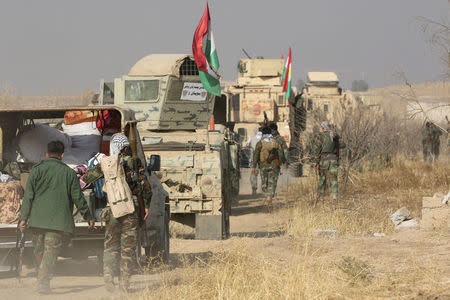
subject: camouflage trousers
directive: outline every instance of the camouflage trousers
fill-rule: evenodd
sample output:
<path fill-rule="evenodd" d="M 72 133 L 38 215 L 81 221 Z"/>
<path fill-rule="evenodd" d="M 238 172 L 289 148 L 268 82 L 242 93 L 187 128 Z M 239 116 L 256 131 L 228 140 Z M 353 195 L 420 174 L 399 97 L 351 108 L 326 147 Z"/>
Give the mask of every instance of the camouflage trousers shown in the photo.
<path fill-rule="evenodd" d="M 109 220 L 106 225 L 105 231 L 104 250 L 104 256 L 103 260 L 104 264 L 104 276 L 105 282 L 112 281 L 114 276 L 118 276 L 120 273 L 120 278 L 123 283 L 127 284 L 131 275 L 133 269 L 136 263 L 137 230 L 138 226 L 138 218 L 136 212 L 116 219 Z"/>
<path fill-rule="evenodd" d="M 259 172 L 257 168 L 256 174 L 255 175 L 252 171 L 250 177 L 250 182 L 252 189 L 256 190 L 258 187 L 258 178 L 257 180 L 258 172 Z"/>
<path fill-rule="evenodd" d="M 59 231 L 54 231 L 43 229 L 33 228 L 33 235 L 32 239 L 34 248 L 34 252 L 37 274 L 38 284 L 48 284 L 52 278 L 57 258 L 62 247 L 64 239 L 65 239 L 67 234 L 63 232 Z"/>
<path fill-rule="evenodd" d="M 260 169 L 261 179 L 261 188 L 263 192 L 266 196 L 269 196 L 274 197 L 277 185 L 278 178 L 280 173 L 280 169 L 271 167 L 269 168 L 262 168 Z"/>
<path fill-rule="evenodd" d="M 433 148 L 431 143 L 423 143 L 423 158 L 425 162 L 432 163 L 435 159 L 433 151 Z"/>
<path fill-rule="evenodd" d="M 318 192 L 320 196 L 324 196 L 329 185 L 331 187 L 331 191 L 332 195 L 337 196 L 338 192 L 338 161 L 335 159 L 328 160 L 320 160 L 318 171 L 319 171 Z"/>

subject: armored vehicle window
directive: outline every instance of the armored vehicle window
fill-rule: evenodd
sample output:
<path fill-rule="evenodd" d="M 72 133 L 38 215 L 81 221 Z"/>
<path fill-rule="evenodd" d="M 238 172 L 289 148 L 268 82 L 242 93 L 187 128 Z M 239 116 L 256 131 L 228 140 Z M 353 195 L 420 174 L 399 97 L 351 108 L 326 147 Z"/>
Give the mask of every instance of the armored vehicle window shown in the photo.
<path fill-rule="evenodd" d="M 328 112 L 328 104 L 324 104 L 324 112 Z"/>
<path fill-rule="evenodd" d="M 158 98 L 159 88 L 159 80 L 126 80 L 125 83 L 125 101 L 127 102 L 142 101 L 146 101 L 155 100 Z"/>

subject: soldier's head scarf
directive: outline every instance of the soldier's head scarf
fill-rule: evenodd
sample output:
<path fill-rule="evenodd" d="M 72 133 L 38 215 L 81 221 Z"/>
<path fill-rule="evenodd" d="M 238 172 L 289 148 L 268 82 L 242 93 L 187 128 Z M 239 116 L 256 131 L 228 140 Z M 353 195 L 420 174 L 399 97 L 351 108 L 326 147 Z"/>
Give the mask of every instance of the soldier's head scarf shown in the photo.
<path fill-rule="evenodd" d="M 112 155 L 119 154 L 122 150 L 125 147 L 130 145 L 128 138 L 123 134 L 119 133 L 112 135 L 110 142 L 110 155 Z"/>
<path fill-rule="evenodd" d="M 334 134 L 329 123 L 326 120 L 321 123 L 321 127 L 327 131 L 330 135 L 331 139 L 333 139 L 334 135 Z"/>

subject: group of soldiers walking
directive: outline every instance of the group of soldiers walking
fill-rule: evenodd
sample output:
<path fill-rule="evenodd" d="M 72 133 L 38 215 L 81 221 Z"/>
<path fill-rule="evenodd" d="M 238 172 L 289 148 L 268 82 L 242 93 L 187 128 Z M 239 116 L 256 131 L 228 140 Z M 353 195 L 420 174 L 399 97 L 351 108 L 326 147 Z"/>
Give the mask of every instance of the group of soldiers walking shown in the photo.
<path fill-rule="evenodd" d="M 29 229 L 33 236 L 34 252 L 37 270 L 37 293 L 46 294 L 51 292 L 50 283 L 58 255 L 62 248 L 64 239 L 73 234 L 75 227 L 72 213 L 74 205 L 89 224 L 90 231 L 94 228 L 95 220 L 91 213 L 81 190 L 79 181 L 75 172 L 61 161 L 64 154 L 64 144 L 58 140 L 48 144 L 46 158 L 32 168 L 25 192 L 19 220 L 19 229 L 23 232 Z M 108 204 L 101 214 L 102 221 L 106 222 L 104 245 L 104 279 L 107 290 L 111 292 L 115 291 L 114 276 L 118 277 L 120 290 L 128 290 L 130 277 L 133 271 L 136 261 L 137 230 L 139 225 L 143 225 L 148 216 L 152 192 L 148 181 L 138 158 L 132 158 L 128 138 L 122 134 L 114 134 L 110 142 L 110 156 L 101 160 L 99 164 L 87 171 L 85 178 L 86 183 L 94 182 L 100 178 L 105 177 L 105 186 L 111 186 L 112 190 L 108 194 Z M 143 208 L 138 202 L 138 198 L 143 200 Z M 126 209 L 120 205 L 128 203 Z"/>
<path fill-rule="evenodd" d="M 260 128 L 259 132 L 248 140 L 248 145 L 253 149 L 252 162 L 252 170 L 250 180 L 253 194 L 256 194 L 257 188 L 257 175 L 260 174 L 261 180 L 261 188 L 265 196 L 264 206 L 271 208 L 276 189 L 281 166 L 289 164 L 289 151 L 285 139 L 279 134 L 277 126 L 274 122 Z M 338 191 L 338 171 L 339 149 L 343 147 L 339 141 L 339 137 L 332 129 L 328 121 L 321 122 L 321 130 L 312 138 L 311 155 L 309 159 L 317 169 L 319 174 L 318 191 L 320 198 L 326 195 L 328 185 L 330 186 L 333 199 L 337 199 Z"/>

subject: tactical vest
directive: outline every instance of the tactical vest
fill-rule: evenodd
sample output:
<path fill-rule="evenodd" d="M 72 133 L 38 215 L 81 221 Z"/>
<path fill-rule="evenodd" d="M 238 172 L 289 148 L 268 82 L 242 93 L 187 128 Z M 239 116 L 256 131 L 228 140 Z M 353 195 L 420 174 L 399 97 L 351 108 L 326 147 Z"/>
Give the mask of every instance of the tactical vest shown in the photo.
<path fill-rule="evenodd" d="M 322 142 L 322 151 L 320 152 L 324 153 L 337 154 L 338 149 L 337 140 L 337 136 L 334 137 L 333 140 L 328 132 L 321 134 Z"/>
<path fill-rule="evenodd" d="M 103 187 L 104 192 L 107 194 L 107 200 L 113 215 L 116 218 L 132 213 L 135 211 L 134 203 L 132 193 L 126 179 L 125 173 L 122 162 L 123 162 L 123 158 L 118 154 L 114 155 L 101 158 L 100 165 L 105 179 L 105 183 Z"/>
<path fill-rule="evenodd" d="M 261 140 L 262 148 L 261 146 L 260 157 L 260 163 L 266 163 L 272 149 L 276 148 L 277 144 L 274 138 L 273 140 L 269 142 L 265 140 Z"/>

